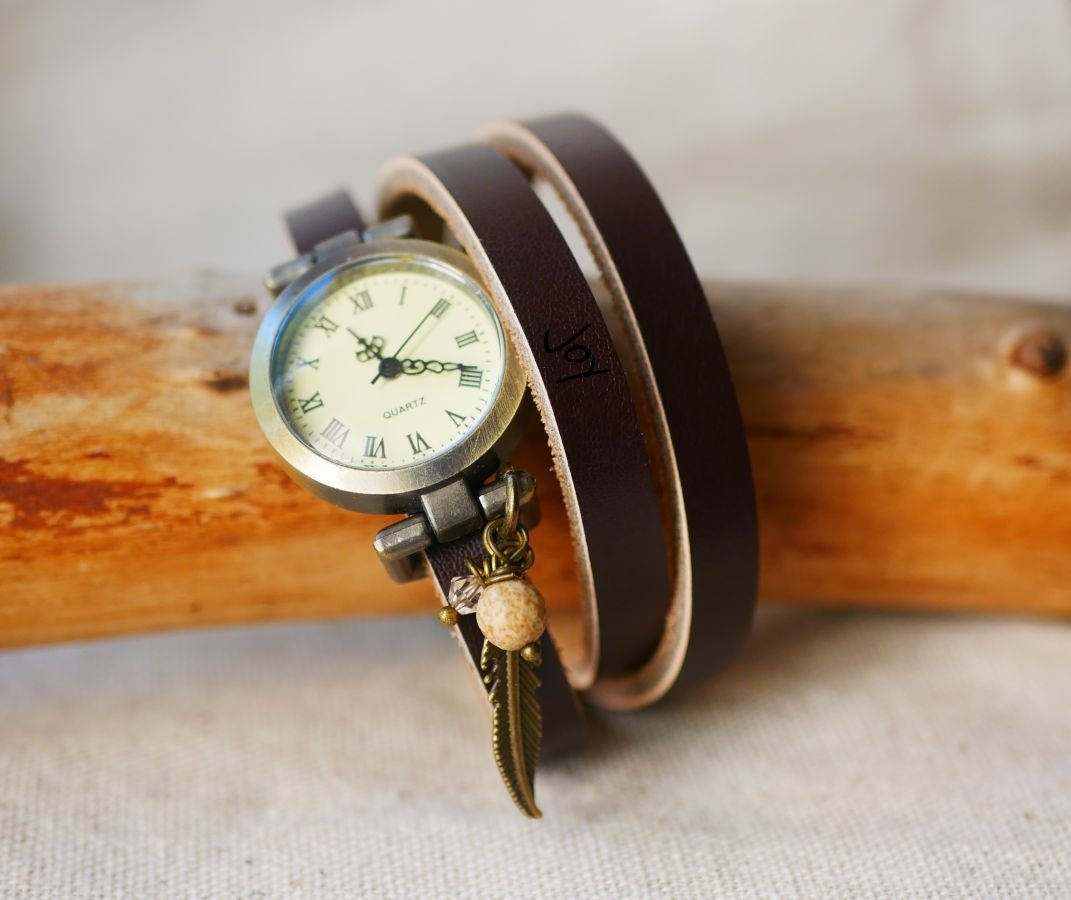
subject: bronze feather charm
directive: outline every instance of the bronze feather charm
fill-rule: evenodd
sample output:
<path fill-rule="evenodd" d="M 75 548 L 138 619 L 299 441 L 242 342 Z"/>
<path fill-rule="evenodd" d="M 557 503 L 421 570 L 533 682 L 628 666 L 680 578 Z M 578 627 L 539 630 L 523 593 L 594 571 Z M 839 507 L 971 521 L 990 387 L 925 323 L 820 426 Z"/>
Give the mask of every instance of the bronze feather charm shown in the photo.
<path fill-rule="evenodd" d="M 502 779 L 515 804 L 527 816 L 538 819 L 543 815 L 536 805 L 534 795 L 534 780 L 542 738 L 542 717 L 537 694 L 540 683 L 533 664 L 525 660 L 520 651 L 505 651 L 485 639 L 481 655 L 481 666 L 488 684 L 493 713 L 493 750 Z"/>

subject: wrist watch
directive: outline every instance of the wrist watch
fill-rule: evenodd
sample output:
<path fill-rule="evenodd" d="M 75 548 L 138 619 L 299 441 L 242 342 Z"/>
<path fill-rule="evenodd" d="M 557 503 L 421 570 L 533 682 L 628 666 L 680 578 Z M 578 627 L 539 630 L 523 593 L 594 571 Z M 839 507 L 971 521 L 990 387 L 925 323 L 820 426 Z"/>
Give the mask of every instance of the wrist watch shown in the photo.
<path fill-rule="evenodd" d="M 546 630 L 543 600 L 524 574 L 534 560 L 527 533 L 538 515 L 533 478 L 507 466 L 524 424 L 527 408 L 525 375 L 475 268 L 460 250 L 412 237 L 412 221 L 404 215 L 367 228 L 346 193 L 336 192 L 286 216 L 299 256 L 268 271 L 264 283 L 277 298 L 258 330 L 250 365 L 250 391 L 258 423 L 290 476 L 316 496 L 357 512 L 405 515 L 379 532 L 374 547 L 394 580 L 407 581 L 432 573 L 443 597 L 439 620 L 456 630 L 491 703 L 495 760 L 511 796 L 526 815 L 538 817 L 532 780 L 540 749 L 552 753 L 577 743 L 581 727 L 579 708 Z"/>
<path fill-rule="evenodd" d="M 313 250 L 269 273 L 268 280 L 279 296 L 260 326 L 251 364 L 255 411 L 267 439 L 295 479 L 313 493 L 346 509 L 374 513 L 424 512 L 438 539 L 446 541 L 469 530 L 477 507 L 458 501 L 469 485 L 483 480 L 505 461 L 517 440 L 525 388 L 524 377 L 489 301 L 465 255 L 445 245 L 399 237 L 409 229 L 405 219 L 397 219 L 378 229 L 348 230 L 316 245 Z"/>

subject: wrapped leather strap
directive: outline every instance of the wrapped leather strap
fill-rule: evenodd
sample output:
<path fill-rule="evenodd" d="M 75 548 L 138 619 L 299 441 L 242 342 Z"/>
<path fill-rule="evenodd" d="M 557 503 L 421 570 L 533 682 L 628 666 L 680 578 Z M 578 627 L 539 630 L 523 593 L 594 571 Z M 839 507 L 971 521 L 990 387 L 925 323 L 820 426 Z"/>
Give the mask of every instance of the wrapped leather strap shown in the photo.
<path fill-rule="evenodd" d="M 384 216 L 412 214 L 429 238 L 443 222 L 472 258 L 492 296 L 527 371 L 533 396 L 543 418 L 570 519 L 587 608 L 585 648 L 580 659 L 565 658 L 574 686 L 587 689 L 601 677 L 625 675 L 643 664 L 658 645 L 669 603 L 668 553 L 655 479 L 622 363 L 587 281 L 555 222 L 517 168 L 491 147 L 473 144 L 425 156 L 396 160 L 383 172 L 381 209 Z"/>
<path fill-rule="evenodd" d="M 346 190 L 339 189 L 301 206 L 284 212 L 285 222 L 292 241 L 299 254 L 311 252 L 319 242 L 347 231 L 355 231 L 359 237 L 363 233 L 365 226 L 363 219 Z"/>
<path fill-rule="evenodd" d="M 495 125 L 486 132 L 486 139 L 530 176 L 549 182 L 577 223 L 633 345 L 633 351 L 644 358 L 653 377 L 643 381 L 648 409 L 658 437 L 674 552 L 674 595 L 667 626 L 657 653 L 643 668 L 625 678 L 596 685 L 595 703 L 620 708 L 642 706 L 664 696 L 673 685 L 686 685 L 720 670 L 734 657 L 749 631 L 757 593 L 758 541 L 755 502 L 746 440 L 725 354 L 702 287 L 676 230 L 652 185 L 626 150 L 603 127 L 580 115 L 560 115 L 523 123 Z"/>

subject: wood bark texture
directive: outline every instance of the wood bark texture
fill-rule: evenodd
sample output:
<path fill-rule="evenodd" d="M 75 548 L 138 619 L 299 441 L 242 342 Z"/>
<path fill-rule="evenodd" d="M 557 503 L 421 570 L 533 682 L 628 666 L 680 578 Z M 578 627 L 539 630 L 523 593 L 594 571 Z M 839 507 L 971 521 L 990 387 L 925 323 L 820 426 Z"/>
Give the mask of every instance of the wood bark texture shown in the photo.
<path fill-rule="evenodd" d="M 0 647 L 201 625 L 435 611 L 429 584 L 394 585 L 382 573 L 369 542 L 386 520 L 335 509 L 298 489 L 276 464 L 253 419 L 246 383 L 248 348 L 269 298 L 250 279 L 208 274 L 142 283 L 0 287 Z M 760 508 L 763 598 L 804 603 L 1060 615 L 1071 614 L 1071 395 L 1067 348 L 1071 338 L 1071 306 L 1020 299 L 882 289 L 710 284 L 707 289 L 728 350 L 750 439 Z M 535 534 L 539 586 L 560 618 L 578 605 L 569 535 L 537 422 L 517 459 L 539 478 L 545 520 Z M 681 360 L 696 369 L 695 415 L 703 416 L 702 360 Z"/>

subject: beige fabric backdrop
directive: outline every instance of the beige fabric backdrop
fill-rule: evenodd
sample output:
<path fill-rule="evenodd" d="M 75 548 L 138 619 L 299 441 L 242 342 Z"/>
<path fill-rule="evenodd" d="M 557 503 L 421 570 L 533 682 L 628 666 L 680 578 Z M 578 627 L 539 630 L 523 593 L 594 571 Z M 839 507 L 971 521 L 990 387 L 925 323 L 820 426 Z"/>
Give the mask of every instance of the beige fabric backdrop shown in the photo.
<path fill-rule="evenodd" d="M 486 749 L 481 709 L 450 642 L 430 620 L 308 625 L 163 636 L 0 655 L 0 897 L 297 897 L 1071 897 L 1071 635 L 1061 623 L 768 609 L 742 661 L 722 679 L 677 703 L 635 716 L 596 716 L 590 751 L 546 772 L 539 785 L 546 821 L 521 822 L 503 796 Z M 202 266 L 253 271 L 286 255 L 276 210 L 341 181 L 367 194 L 384 157 L 460 139 L 489 118 L 575 107 L 597 113 L 628 141 L 663 191 L 704 274 L 721 277 L 886 280 L 1067 296 L 1071 260 L 1071 24 L 1059 0 L 760 0 L 656 4 L 336 2 L 5 2 L 0 7 L 0 279 L 29 280 L 151 275 Z"/>

